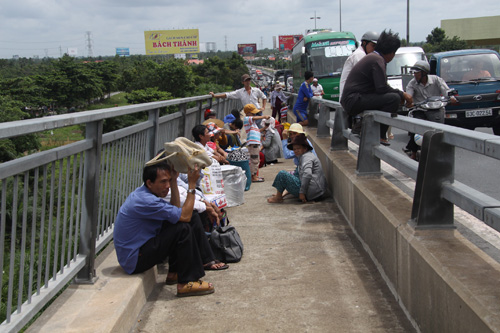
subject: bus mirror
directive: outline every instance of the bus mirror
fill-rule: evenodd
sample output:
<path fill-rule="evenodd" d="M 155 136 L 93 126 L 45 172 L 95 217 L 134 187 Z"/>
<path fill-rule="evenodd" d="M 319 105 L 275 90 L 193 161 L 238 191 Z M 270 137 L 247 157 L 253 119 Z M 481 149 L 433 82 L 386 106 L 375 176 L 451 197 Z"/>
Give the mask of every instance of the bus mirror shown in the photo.
<path fill-rule="evenodd" d="M 302 54 L 301 57 L 301 67 L 306 67 L 306 54 Z"/>

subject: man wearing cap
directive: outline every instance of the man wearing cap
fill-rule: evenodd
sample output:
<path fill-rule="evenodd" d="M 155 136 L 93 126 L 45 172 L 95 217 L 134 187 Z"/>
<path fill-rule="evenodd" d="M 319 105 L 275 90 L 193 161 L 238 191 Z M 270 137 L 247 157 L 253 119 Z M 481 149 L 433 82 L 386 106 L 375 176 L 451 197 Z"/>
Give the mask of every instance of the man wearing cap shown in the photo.
<path fill-rule="evenodd" d="M 318 83 L 318 79 L 316 78 L 314 78 L 312 82 L 311 90 L 312 90 L 314 96 L 321 98 L 324 94 L 324 91 L 322 85 Z"/>
<path fill-rule="evenodd" d="M 210 91 L 210 95 L 215 98 L 220 98 L 239 99 L 243 106 L 249 104 L 253 104 L 259 111 L 263 111 L 265 108 L 267 98 L 265 94 L 259 89 L 251 86 L 251 78 L 248 74 L 244 74 L 241 79 L 244 86 L 243 88 L 227 93 L 216 94 Z M 259 103 L 259 102 L 259 98 L 262 99 L 262 108 Z"/>

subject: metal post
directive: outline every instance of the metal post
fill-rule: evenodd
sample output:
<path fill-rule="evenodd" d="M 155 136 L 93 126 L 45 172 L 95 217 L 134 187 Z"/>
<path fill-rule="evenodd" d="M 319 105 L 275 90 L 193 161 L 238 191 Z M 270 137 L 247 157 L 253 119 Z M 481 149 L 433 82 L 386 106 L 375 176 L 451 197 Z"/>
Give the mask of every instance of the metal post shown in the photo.
<path fill-rule="evenodd" d="M 348 128 L 347 123 L 347 114 L 342 107 L 337 107 L 335 112 L 333 130 L 331 145 L 331 150 L 348 150 L 348 142 L 347 138 L 343 136 L 343 131 Z"/>
<path fill-rule="evenodd" d="M 101 120 L 95 122 L 87 123 L 86 128 L 86 140 L 91 140 L 93 143 L 91 149 L 85 152 L 84 169 L 84 183 L 82 213 L 79 246 L 79 254 L 86 257 L 85 266 L 80 270 L 75 278 L 74 282 L 82 284 L 93 284 L 98 278 L 95 271 L 96 244 L 99 204 L 99 183 L 100 181 L 99 176 L 101 156 L 103 121 Z"/>
<path fill-rule="evenodd" d="M 319 117 L 317 127 L 317 136 L 320 137 L 328 137 L 330 134 L 330 129 L 327 125 L 327 121 L 329 120 L 330 116 L 330 108 L 324 104 L 322 104 L 319 109 Z"/>
<path fill-rule="evenodd" d="M 380 124 L 374 120 L 374 114 L 366 111 L 363 116 L 363 124 L 361 134 L 361 138 L 358 155 L 357 166 L 357 175 L 370 175 L 379 176 L 381 175 L 380 160 L 373 152 L 376 146 L 380 145 Z"/>
<path fill-rule="evenodd" d="M 186 137 L 187 133 L 190 133 L 191 129 L 187 128 L 187 127 L 189 124 L 187 117 L 186 110 L 187 112 L 187 103 L 183 103 L 179 105 L 179 112 L 181 112 L 182 116 L 181 120 L 181 124 L 179 126 L 179 131 L 180 131 L 177 136 L 178 137 Z"/>
<path fill-rule="evenodd" d="M 315 116 L 316 113 L 318 113 L 319 105 L 318 101 L 313 98 L 311 101 L 311 103 L 309 105 L 309 109 L 307 118 L 308 120 L 308 127 L 317 127 L 317 120 Z"/>
<path fill-rule="evenodd" d="M 158 150 L 164 147 L 159 147 L 158 143 L 159 121 L 159 109 L 152 109 L 154 110 L 149 110 L 148 115 L 148 121 L 153 125 L 148 129 L 147 140 L 147 144 L 146 146 L 148 150 L 147 152 L 146 161 L 147 161 L 153 158 Z"/>
<path fill-rule="evenodd" d="M 456 228 L 453 224 L 454 220 L 453 204 L 443 197 L 443 184 L 454 183 L 454 146 L 444 143 L 443 140 L 444 133 L 440 131 L 427 131 L 424 135 L 420 160 L 418 169 L 410 223 L 417 229 L 439 229 Z"/>

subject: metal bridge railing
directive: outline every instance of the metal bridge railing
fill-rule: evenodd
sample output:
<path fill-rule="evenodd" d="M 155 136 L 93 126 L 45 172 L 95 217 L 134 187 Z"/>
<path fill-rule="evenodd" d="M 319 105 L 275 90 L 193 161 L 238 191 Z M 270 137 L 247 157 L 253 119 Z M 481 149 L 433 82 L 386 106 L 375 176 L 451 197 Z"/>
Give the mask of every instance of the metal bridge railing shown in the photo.
<path fill-rule="evenodd" d="M 329 136 L 332 128 L 331 150 L 348 150 L 348 139 L 359 145 L 357 165 L 358 176 L 381 175 L 380 160 L 384 161 L 416 181 L 410 223 L 417 228 L 446 228 L 453 227 L 453 211 L 454 205 L 466 211 L 496 230 L 500 232 L 500 201 L 481 192 L 454 179 L 455 147 L 500 160 L 500 137 L 488 134 L 403 116 L 391 117 L 389 113 L 378 111 L 364 111 L 361 137 L 352 134 L 347 125 L 347 115 L 339 103 L 322 99 L 313 98 L 312 113 L 317 122 L 317 134 L 324 137 Z M 414 133 L 424 133 L 420 163 L 379 144 L 379 124 L 385 124 Z M 330 111 L 335 111 L 334 121 L 330 119 Z"/>
<path fill-rule="evenodd" d="M 234 108 L 241 109 L 241 103 L 237 100 L 217 100 L 212 106 L 212 96 L 202 96 L 83 112 L 19 121 L 0 123 L 0 139 L 25 135 L 72 125 L 82 125 L 85 129 L 85 139 L 77 142 L 0 164 L 0 266 L 2 273 L 0 277 L 0 331 L 19 331 L 54 296 L 71 281 L 79 283 L 92 283 L 96 280 L 94 262 L 96 255 L 112 238 L 114 220 L 121 204 L 132 190 L 141 184 L 143 165 L 167 142 L 181 136 L 191 137 L 191 128 L 203 121 L 203 112 L 206 107 L 213 107 L 221 118 L 226 115 Z M 147 112 L 149 116 L 147 121 L 103 135 L 103 120 L 138 112 Z M 160 117 L 160 108 L 176 106 L 178 112 Z"/>

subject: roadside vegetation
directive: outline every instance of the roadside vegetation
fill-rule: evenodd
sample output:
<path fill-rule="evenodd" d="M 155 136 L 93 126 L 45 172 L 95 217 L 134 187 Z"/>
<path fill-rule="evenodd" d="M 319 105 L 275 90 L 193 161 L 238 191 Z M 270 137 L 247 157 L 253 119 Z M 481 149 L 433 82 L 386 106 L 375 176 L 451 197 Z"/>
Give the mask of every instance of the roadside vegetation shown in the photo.
<path fill-rule="evenodd" d="M 206 94 L 210 91 L 229 91 L 241 86 L 240 76 L 248 71 L 243 58 L 234 52 L 219 52 L 202 55 L 204 63 L 197 65 L 188 65 L 184 60 L 161 56 L 148 57 L 140 56 L 79 59 L 65 55 L 58 59 L 0 59 L 0 122 L 5 122 L 59 114 L 106 108 L 139 103 L 202 95 Z M 76 127 L 71 127 L 23 137 L 0 140 L 0 163 L 43 149 L 47 149 L 59 143 L 76 141 L 83 132 Z M 105 122 L 105 132 L 118 129 L 140 120 L 142 116 L 129 115 Z M 123 92 L 116 95 L 112 92 Z M 173 111 L 166 109 L 166 113 Z"/>

